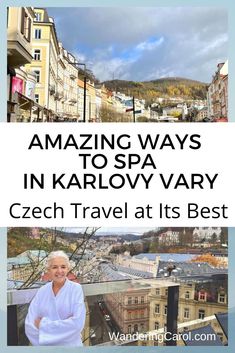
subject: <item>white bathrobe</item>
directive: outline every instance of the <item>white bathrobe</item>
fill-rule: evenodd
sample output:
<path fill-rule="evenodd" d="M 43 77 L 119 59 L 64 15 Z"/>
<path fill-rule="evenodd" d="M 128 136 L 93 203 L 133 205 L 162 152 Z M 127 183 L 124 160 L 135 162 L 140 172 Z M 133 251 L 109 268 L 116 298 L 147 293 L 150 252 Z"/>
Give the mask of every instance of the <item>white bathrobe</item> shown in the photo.
<path fill-rule="evenodd" d="M 86 310 L 85 308 L 83 292 L 81 286 L 77 283 L 72 282 L 66 279 L 66 281 L 55 297 L 52 288 L 52 282 L 48 283 L 39 289 L 32 301 L 29 307 L 25 322 L 25 332 L 30 342 L 35 346 L 74 346 L 72 347 L 82 346 L 81 335 L 85 322 Z M 35 319 L 42 318 L 38 330 L 34 324 Z"/>

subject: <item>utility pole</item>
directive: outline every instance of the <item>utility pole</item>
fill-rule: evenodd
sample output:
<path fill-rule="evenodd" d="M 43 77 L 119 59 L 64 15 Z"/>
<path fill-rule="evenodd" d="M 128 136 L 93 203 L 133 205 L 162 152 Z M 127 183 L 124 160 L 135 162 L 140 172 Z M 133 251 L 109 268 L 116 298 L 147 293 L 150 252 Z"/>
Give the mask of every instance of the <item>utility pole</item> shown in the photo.
<path fill-rule="evenodd" d="M 85 124 L 86 120 L 86 85 L 87 79 L 86 74 L 86 70 L 83 72 L 85 73 L 84 78 L 84 97 L 83 112 L 83 121 Z"/>
<path fill-rule="evenodd" d="M 135 117 L 135 99 L 133 95 L 133 122 L 136 122 Z"/>

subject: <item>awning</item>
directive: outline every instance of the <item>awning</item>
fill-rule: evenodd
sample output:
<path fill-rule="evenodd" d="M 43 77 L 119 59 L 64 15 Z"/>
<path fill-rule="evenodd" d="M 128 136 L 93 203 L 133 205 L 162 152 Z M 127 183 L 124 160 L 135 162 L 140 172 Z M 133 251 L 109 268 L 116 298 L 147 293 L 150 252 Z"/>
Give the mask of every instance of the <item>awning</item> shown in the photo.
<path fill-rule="evenodd" d="M 40 110 L 45 109 L 45 108 L 41 106 L 37 103 L 31 99 L 22 94 L 18 92 L 16 92 L 16 93 L 18 97 L 18 102 L 19 108 L 25 110 L 29 110 L 33 108 L 34 107 L 38 108 Z"/>
<path fill-rule="evenodd" d="M 55 119 L 56 118 L 56 114 L 51 110 L 47 109 L 47 108 L 40 105 L 31 99 L 22 94 L 18 92 L 15 92 L 15 96 L 16 94 L 18 108 L 22 110 L 27 111 L 30 113 L 30 119 L 33 117 L 37 116 L 37 120 L 40 121 L 43 119 L 43 116 L 46 116 L 47 120 Z"/>

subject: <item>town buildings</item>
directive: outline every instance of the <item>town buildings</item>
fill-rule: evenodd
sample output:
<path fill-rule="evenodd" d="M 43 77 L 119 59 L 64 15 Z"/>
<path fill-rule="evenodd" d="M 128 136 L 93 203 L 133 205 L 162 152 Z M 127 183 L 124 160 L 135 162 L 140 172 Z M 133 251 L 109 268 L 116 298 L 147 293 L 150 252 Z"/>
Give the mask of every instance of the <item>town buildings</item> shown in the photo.
<path fill-rule="evenodd" d="M 7 73 L 7 95 L 8 99 L 7 112 L 7 121 L 9 122 L 14 114 L 18 102 L 16 100 L 15 93 L 18 92 L 21 94 L 25 93 L 30 96 L 30 86 L 34 84 L 34 78 L 30 75 L 28 76 L 24 69 L 21 69 L 24 65 L 32 61 L 32 38 L 33 24 L 34 12 L 32 7 L 9 7 L 7 11 L 7 58 L 8 62 Z M 18 70 L 18 79 L 16 70 Z"/>
<path fill-rule="evenodd" d="M 183 332 L 192 329 L 187 326 L 187 321 L 191 327 L 193 321 L 193 328 L 198 328 L 204 325 L 203 320 L 216 314 L 227 311 L 227 278 L 226 269 L 216 269 L 205 263 L 190 263 L 183 261 L 174 261 L 174 257 L 183 259 L 186 259 L 187 255 L 175 254 L 163 254 L 162 258 L 168 259 L 168 261 L 160 260 L 157 267 L 158 268 L 156 278 L 171 279 L 180 283 L 179 292 L 179 300 L 178 325 L 183 325 Z M 142 291 L 142 301 L 144 303 L 144 296 L 146 296 L 149 313 L 149 332 L 156 331 L 161 329 L 165 330 L 166 326 L 168 288 L 157 287 L 146 291 Z M 133 300 L 138 304 L 141 299 L 137 298 L 131 297 L 132 292 L 126 293 L 116 293 L 106 298 L 111 308 L 112 315 L 116 318 L 116 312 L 118 309 L 118 321 L 121 328 L 127 333 L 134 333 L 138 327 L 139 332 L 144 332 L 143 327 L 143 323 L 140 327 L 141 317 L 138 311 L 138 305 L 135 306 L 136 311 L 132 313 L 129 306 L 129 318 L 133 321 L 128 323 L 128 307 L 126 314 L 120 303 L 129 301 L 131 305 Z M 125 276 L 137 276 L 144 278 L 154 275 L 147 272 L 136 270 L 128 266 L 117 266 L 114 268 L 106 270 L 111 278 L 115 278 L 119 275 Z M 226 343 L 226 338 L 216 320 L 211 323 L 212 327 L 224 343 Z M 148 345 L 160 345 L 159 341 L 149 340 Z M 151 257 L 153 254 L 149 254 L 149 262 Z M 116 274 L 112 273 L 116 270 Z M 138 318 L 138 322 L 134 321 Z M 180 341 L 179 344 L 184 344 Z M 120 317 L 122 312 L 122 318 Z M 153 260 L 152 262 L 157 263 Z"/>
<path fill-rule="evenodd" d="M 43 120 L 50 121 L 56 121 L 65 120 L 78 121 L 78 95 L 77 86 L 78 68 L 75 66 L 76 60 L 74 56 L 66 51 L 58 40 L 55 25 L 53 19 L 49 17 L 46 10 L 42 8 L 35 8 L 35 17 L 33 25 L 33 40 L 32 44 L 33 50 L 33 59 L 31 63 L 26 66 L 28 71 L 33 72 L 36 77 L 36 83 L 34 95 L 35 97 L 35 101 L 41 106 L 46 107 L 49 113 Z"/>
<path fill-rule="evenodd" d="M 147 108 L 145 100 L 131 97 L 119 92 L 111 92 L 102 84 L 98 84 L 95 78 L 88 70 L 85 63 L 78 62 L 77 58 L 64 48 L 57 35 L 56 28 L 53 18 L 49 17 L 46 8 L 20 7 L 9 7 L 7 22 L 8 46 L 8 121 L 39 122 L 61 122 L 65 121 L 80 122 L 125 121 L 129 122 L 138 121 L 208 121 L 227 120 L 228 112 L 228 61 L 218 64 L 217 70 L 208 89 L 208 101 L 206 105 L 196 101 L 190 102 L 180 97 L 156 98 L 156 102 Z M 171 103 L 169 107 L 164 103 L 164 110 L 162 115 L 154 109 L 154 104 L 162 104 L 165 100 Z"/>
<path fill-rule="evenodd" d="M 219 313 L 227 312 L 227 279 L 226 275 L 211 275 L 205 276 L 203 274 L 196 276 L 196 270 L 193 275 L 182 278 L 177 278 L 180 284 L 179 291 L 178 321 L 178 325 L 183 324 L 182 332 L 201 327 L 205 325 L 204 319 Z M 154 289 L 151 289 L 149 296 L 150 305 L 149 314 L 149 331 L 159 330 L 161 328 L 166 328 L 167 302 L 167 289 L 161 288 Z M 212 320 L 211 325 L 212 327 L 223 343 L 226 343 L 226 338 L 221 328 L 216 320 Z M 154 341 L 150 341 L 149 345 L 159 345 L 159 342 Z M 183 341 L 178 343 L 182 345 Z M 193 326 L 190 325 L 194 322 Z M 188 321 L 189 327 L 187 324 Z"/>
<path fill-rule="evenodd" d="M 213 76 L 212 81 L 208 89 L 208 98 L 207 96 L 208 104 L 208 117 L 216 121 L 228 121 L 228 60 L 224 63 L 219 63 L 217 66 L 217 70 Z"/>
<path fill-rule="evenodd" d="M 104 302 L 111 316 L 121 333 L 128 334 L 142 333 L 146 332 L 153 333 L 165 331 L 167 326 L 168 288 L 160 285 L 154 285 L 153 279 L 164 279 L 175 281 L 180 284 L 179 289 L 178 320 L 178 327 L 182 327 L 181 332 L 187 331 L 205 326 L 205 322 L 209 317 L 211 326 L 224 344 L 226 344 L 227 339 L 217 321 L 213 318 L 215 314 L 223 313 L 227 312 L 227 305 L 228 301 L 227 294 L 227 273 L 226 269 L 216 269 L 205 263 L 188 263 L 184 261 L 169 261 L 159 260 L 157 267 L 157 274 L 139 270 L 129 266 L 125 266 L 108 264 L 102 264 L 103 280 L 120 281 L 134 279 L 148 279 L 153 285 L 150 289 L 132 290 L 116 292 L 104 295 Z M 165 345 L 163 342 L 150 338 L 145 342 L 138 342 L 139 345 Z M 168 258 L 175 255 L 182 255 L 180 254 L 168 254 Z M 179 341 L 176 345 L 183 345 L 183 341 Z M 182 259 L 187 258 L 183 254 Z"/>
<path fill-rule="evenodd" d="M 85 63 L 79 63 L 75 57 L 64 48 L 58 38 L 54 21 L 48 14 L 45 8 L 21 7 L 18 8 L 8 7 L 8 121 L 21 122 L 61 122 L 65 121 L 78 122 L 100 122 L 102 119 L 102 107 L 112 112 L 116 112 L 116 102 L 112 92 L 107 89 L 104 85 L 97 85 L 87 69 Z M 125 113 L 125 105 L 123 102 L 121 111 Z"/>
<path fill-rule="evenodd" d="M 213 314 L 226 313 L 228 304 L 227 277 L 227 258 L 221 246 L 216 248 L 215 259 L 224 258 L 224 262 L 215 267 L 211 266 L 208 262 L 195 262 L 198 253 L 140 253 L 132 257 L 129 252 L 117 254 L 110 252 L 121 235 L 107 235 L 93 237 L 86 246 L 85 251 L 77 251 L 73 255 L 73 261 L 78 267 L 69 275 L 69 279 L 77 281 L 82 284 L 87 295 L 87 322 L 85 332 L 86 344 L 102 344 L 110 339 L 106 332 L 118 332 L 132 335 L 136 333 L 160 333 L 166 329 L 168 308 L 168 285 L 179 284 L 178 318 L 177 320 L 179 332 L 202 328 L 209 324 L 226 345 L 226 338 Z M 43 284 L 48 278 L 44 271 L 42 260 L 48 255 L 44 250 L 28 250 L 12 258 L 8 258 L 8 285 L 10 290 L 18 289 L 28 283 L 29 290 Z M 190 229 L 199 242 L 205 238 L 213 246 L 220 237 L 222 229 L 218 228 L 203 228 Z M 29 238 L 36 242 L 45 235 L 50 245 L 53 239 L 53 230 L 40 228 L 31 228 L 24 230 Z M 150 336 L 142 342 L 132 338 L 126 342 L 116 342 L 112 340 L 108 344 L 141 345 L 161 345 L 165 343 L 155 339 Z M 56 237 L 56 241 L 62 246 L 68 246 L 75 241 L 73 237 L 67 236 L 59 232 Z M 175 229 L 164 228 L 156 230 L 167 237 L 177 233 Z M 39 275 L 31 282 L 26 281 L 32 275 L 32 271 Z M 91 331 L 93 336 L 96 331 L 96 338 L 89 337 Z M 99 302 L 103 306 L 104 312 L 100 310 Z M 179 341 L 176 345 L 182 345 L 183 341 Z M 9 232 L 15 232 L 12 227 Z M 109 321 L 104 321 L 106 315 Z M 82 238 L 76 240 L 82 242 Z"/>

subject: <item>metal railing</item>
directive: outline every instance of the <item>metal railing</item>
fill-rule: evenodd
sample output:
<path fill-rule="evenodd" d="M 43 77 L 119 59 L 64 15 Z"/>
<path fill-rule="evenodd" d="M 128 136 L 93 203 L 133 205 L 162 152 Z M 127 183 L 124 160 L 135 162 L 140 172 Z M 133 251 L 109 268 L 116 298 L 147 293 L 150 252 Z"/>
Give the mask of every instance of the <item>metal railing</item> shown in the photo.
<path fill-rule="evenodd" d="M 163 279 L 130 279 L 132 280 L 116 281 L 84 284 L 82 286 L 86 301 L 91 301 L 94 296 L 98 297 L 93 305 L 97 305 L 98 309 L 98 303 L 101 297 L 113 293 L 122 293 L 126 295 L 134 294 L 136 292 L 162 287 L 168 288 L 168 296 L 167 303 L 168 307 L 167 322 L 167 331 L 174 335 L 177 331 L 178 300 L 179 296 L 179 284 Z M 24 331 L 24 321 L 27 310 L 27 306 L 31 301 L 39 288 L 30 288 L 32 289 L 9 290 L 7 294 L 8 312 L 8 345 L 27 345 L 27 341 L 23 331 Z M 166 345 L 176 345 L 175 340 L 169 340 Z M 110 327 L 114 331 L 119 328 L 114 324 Z M 18 322 L 20 314 L 21 326 L 20 328 Z M 108 325 L 104 318 L 104 326 Z M 23 334 L 24 338 L 20 339 Z M 146 317 L 142 319 L 146 321 Z"/>

